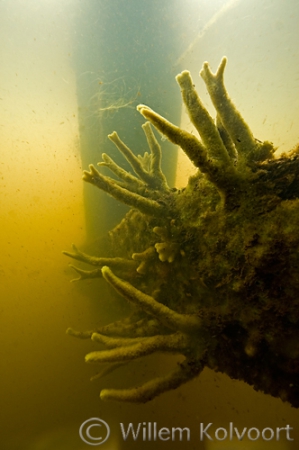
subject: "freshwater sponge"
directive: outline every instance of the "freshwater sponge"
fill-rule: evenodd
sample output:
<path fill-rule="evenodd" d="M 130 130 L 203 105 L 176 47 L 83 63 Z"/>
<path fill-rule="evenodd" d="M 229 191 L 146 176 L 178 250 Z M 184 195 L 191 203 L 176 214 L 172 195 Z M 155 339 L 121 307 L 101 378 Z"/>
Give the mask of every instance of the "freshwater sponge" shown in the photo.
<path fill-rule="evenodd" d="M 199 136 L 180 129 L 143 104 L 136 109 L 148 120 L 143 126 L 150 153 L 136 157 L 115 132 L 108 136 L 131 165 L 132 174 L 121 168 L 105 153 L 99 166 L 107 166 L 115 178 L 104 176 L 92 164 L 82 178 L 131 208 L 121 222 L 109 234 L 114 253 L 108 258 L 87 255 L 73 246 L 73 253 L 63 252 L 68 256 L 96 267 L 90 271 L 74 268 L 81 279 L 103 277 L 121 296 L 132 304 L 132 314 L 128 317 L 92 331 L 81 332 L 68 329 L 68 334 L 104 344 L 107 348 L 87 354 L 85 362 L 106 365 L 96 377 L 101 377 L 129 362 L 156 352 L 167 352 L 184 356 L 172 372 L 126 389 L 102 389 L 101 399 L 135 402 L 147 402 L 163 392 L 174 389 L 200 374 L 205 366 L 246 382 L 255 388 L 299 407 L 299 373 L 299 219 L 299 147 L 279 158 L 275 158 L 272 143 L 258 141 L 230 99 L 224 85 L 223 75 L 227 60 L 223 58 L 216 73 L 205 62 L 200 73 L 217 113 L 216 121 L 211 117 L 197 94 L 190 74 L 187 70 L 176 76 L 185 106 Z M 180 146 L 198 170 L 183 190 L 170 189 L 161 168 L 161 149 L 150 124 L 170 141 Z"/>

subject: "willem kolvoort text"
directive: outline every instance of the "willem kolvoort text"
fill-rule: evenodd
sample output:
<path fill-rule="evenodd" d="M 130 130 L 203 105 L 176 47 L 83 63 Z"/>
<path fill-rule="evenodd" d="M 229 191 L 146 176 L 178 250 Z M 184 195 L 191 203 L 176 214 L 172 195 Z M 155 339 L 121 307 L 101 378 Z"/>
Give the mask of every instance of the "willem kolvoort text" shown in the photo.
<path fill-rule="evenodd" d="M 278 427 L 274 428 L 268 427 L 261 429 L 254 427 L 250 428 L 246 427 L 238 429 L 231 421 L 227 427 L 219 427 L 213 430 L 213 423 L 204 424 L 200 423 L 197 431 L 193 430 L 192 434 L 192 438 L 202 440 L 220 441 L 237 439 L 239 440 L 248 439 L 252 441 L 259 440 L 269 441 L 274 440 L 278 441 L 283 440 L 293 441 L 291 434 L 293 428 L 288 425 L 284 427 Z M 157 440 L 166 441 L 191 441 L 191 432 L 189 427 L 159 427 L 156 422 L 142 422 L 136 424 L 130 423 L 126 425 L 120 422 L 120 427 L 123 440 L 157 441 Z"/>

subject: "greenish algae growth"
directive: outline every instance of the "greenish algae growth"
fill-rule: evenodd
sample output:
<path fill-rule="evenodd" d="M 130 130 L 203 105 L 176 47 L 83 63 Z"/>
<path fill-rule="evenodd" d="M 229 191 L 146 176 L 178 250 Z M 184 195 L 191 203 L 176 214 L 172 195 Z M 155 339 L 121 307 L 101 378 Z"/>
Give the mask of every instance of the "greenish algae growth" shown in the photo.
<path fill-rule="evenodd" d="M 92 331 L 80 332 L 69 329 L 68 334 L 105 344 L 106 349 L 88 354 L 85 360 L 90 363 L 109 363 L 99 375 L 104 375 L 133 360 L 157 352 L 166 352 L 183 355 L 184 359 L 173 372 L 127 389 L 103 389 L 100 398 L 134 402 L 145 402 L 166 391 L 177 387 L 200 374 L 205 366 L 247 383 L 256 389 L 288 402 L 295 407 L 299 407 L 299 275 L 299 146 L 288 154 L 275 159 L 273 144 L 256 140 L 228 95 L 222 80 L 227 58 L 223 59 L 215 75 L 206 62 L 200 72 L 217 113 L 216 122 L 211 117 L 198 96 L 189 72 L 185 71 L 176 77 L 190 118 L 201 138 L 175 126 L 146 106 L 140 104 L 137 109 L 148 121 L 143 126 L 150 152 L 136 157 L 115 132 L 108 136 L 129 162 L 135 174 L 124 171 L 106 153 L 99 165 L 108 167 L 118 180 L 103 176 L 92 165 L 82 178 L 132 208 L 123 219 L 109 234 L 114 254 L 107 258 L 87 255 L 73 246 L 73 253 L 65 252 L 68 256 L 96 267 L 87 272 L 75 267 L 80 279 L 102 277 L 123 297 L 135 306 L 131 316 Z M 180 146 L 199 170 L 190 178 L 185 190 L 170 189 L 160 167 L 161 149 L 153 133 L 150 123 L 170 141 Z"/>

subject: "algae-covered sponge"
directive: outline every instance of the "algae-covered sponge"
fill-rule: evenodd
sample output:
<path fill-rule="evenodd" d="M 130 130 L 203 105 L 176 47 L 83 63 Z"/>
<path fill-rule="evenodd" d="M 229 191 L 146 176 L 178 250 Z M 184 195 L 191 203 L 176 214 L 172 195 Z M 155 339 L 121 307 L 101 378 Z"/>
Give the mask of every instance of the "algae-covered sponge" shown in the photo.
<path fill-rule="evenodd" d="M 114 178 L 102 175 L 91 165 L 82 178 L 132 208 L 109 235 L 114 252 L 107 258 L 90 256 L 73 247 L 73 253 L 65 252 L 68 256 L 97 267 L 91 271 L 75 268 L 81 279 L 103 277 L 121 296 L 132 304 L 132 315 L 93 331 L 79 332 L 69 329 L 69 334 L 104 344 L 106 349 L 86 354 L 87 363 L 106 364 L 100 375 L 106 374 L 126 363 L 156 352 L 167 352 L 181 355 L 175 370 L 137 386 L 121 389 L 103 389 L 100 398 L 132 402 L 145 402 L 164 392 L 175 388 L 200 374 L 205 366 L 247 383 L 256 389 L 288 402 L 296 408 L 299 404 L 299 146 L 288 154 L 275 159 L 273 144 L 256 140 L 226 92 L 223 79 L 227 58 L 223 59 L 215 75 L 206 62 L 200 72 L 217 113 L 216 121 L 211 117 L 198 96 L 189 72 L 184 70 L 177 78 L 188 114 L 199 135 L 182 130 L 146 106 L 140 104 L 137 109 L 148 120 L 143 127 L 150 151 L 137 158 L 114 131 L 109 137 L 131 165 L 133 174 L 121 168 L 105 153 L 99 165 L 110 168 Z M 160 166 L 161 150 L 150 123 L 170 141 L 180 146 L 198 169 L 185 188 L 180 190 L 169 188 Z"/>

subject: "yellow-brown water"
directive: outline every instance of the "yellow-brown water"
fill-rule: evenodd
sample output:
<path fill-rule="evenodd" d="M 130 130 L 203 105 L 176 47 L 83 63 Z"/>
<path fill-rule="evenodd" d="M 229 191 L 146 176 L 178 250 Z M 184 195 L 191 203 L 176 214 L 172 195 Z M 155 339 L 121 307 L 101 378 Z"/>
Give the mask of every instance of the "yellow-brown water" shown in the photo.
<path fill-rule="evenodd" d="M 90 448 L 80 440 L 78 432 L 81 423 L 91 417 L 101 417 L 112 426 L 112 438 L 100 448 L 132 449 L 141 447 L 141 442 L 122 441 L 118 423 L 157 422 L 160 427 L 189 427 L 192 432 L 190 442 L 142 442 L 142 448 L 239 449 L 297 449 L 299 439 L 299 412 L 278 400 L 255 392 L 248 386 L 207 370 L 198 379 L 174 392 L 167 393 L 146 405 L 130 405 L 102 403 L 97 395 L 106 384 L 122 386 L 126 377 L 129 384 L 142 379 L 171 362 L 163 357 L 149 359 L 112 376 L 111 380 L 91 383 L 88 378 L 95 373 L 94 368 L 84 365 L 84 355 L 93 349 L 90 342 L 73 340 L 65 335 L 66 328 L 90 329 L 117 316 L 119 305 L 113 300 L 109 303 L 109 291 L 102 280 L 78 285 L 68 283 L 73 276 L 62 253 L 73 241 L 79 246 L 86 241 L 85 223 L 86 219 L 82 187 L 76 83 L 71 61 L 73 49 L 69 35 L 71 11 L 84 6 L 74 2 L 19 2 L 2 1 L 1 6 L 1 140 L 0 183 L 1 201 L 0 312 L 1 360 L 0 411 L 0 447 L 6 450 L 23 449 L 31 450 L 70 449 L 75 450 Z M 199 442 L 198 431 L 201 421 L 222 427 L 231 422 L 240 427 L 283 427 L 290 424 L 294 441 L 229 443 L 225 442 Z M 189 69 L 199 69 L 209 50 L 217 60 L 225 53 L 234 60 L 241 52 L 238 46 L 220 45 L 213 27 L 203 36 L 205 49 L 192 56 Z M 299 118 L 296 103 L 298 84 L 293 81 L 292 106 L 283 99 L 282 115 L 277 119 L 280 129 L 285 125 L 286 134 L 277 144 L 293 142 L 298 136 L 291 126 Z M 297 37 L 290 34 L 284 41 L 290 44 L 278 52 L 280 64 L 285 56 L 294 80 L 298 79 L 298 56 L 291 44 Z M 276 14 L 271 23 L 273 31 L 281 30 L 282 38 L 287 32 L 288 24 Z M 282 96 L 278 83 L 263 98 L 266 110 L 271 96 Z M 239 16 L 235 19 L 231 10 L 229 19 L 247 22 L 247 14 L 234 10 Z M 274 121 L 262 116 L 269 123 L 268 132 L 276 131 Z M 238 88 L 236 98 L 241 92 L 246 106 L 251 99 Z M 290 1 L 288 17 L 298 14 Z M 262 10 L 276 6 L 280 3 L 267 1 Z M 254 8 L 252 15 L 256 17 L 263 12 Z M 268 53 L 259 48 L 261 58 Z M 258 121 L 256 111 L 248 111 Z M 241 67 L 244 73 L 247 64 L 243 61 Z M 261 138 L 276 139 L 272 134 Z M 214 47 L 208 40 L 217 41 Z M 275 50 L 271 54 L 274 61 Z"/>

